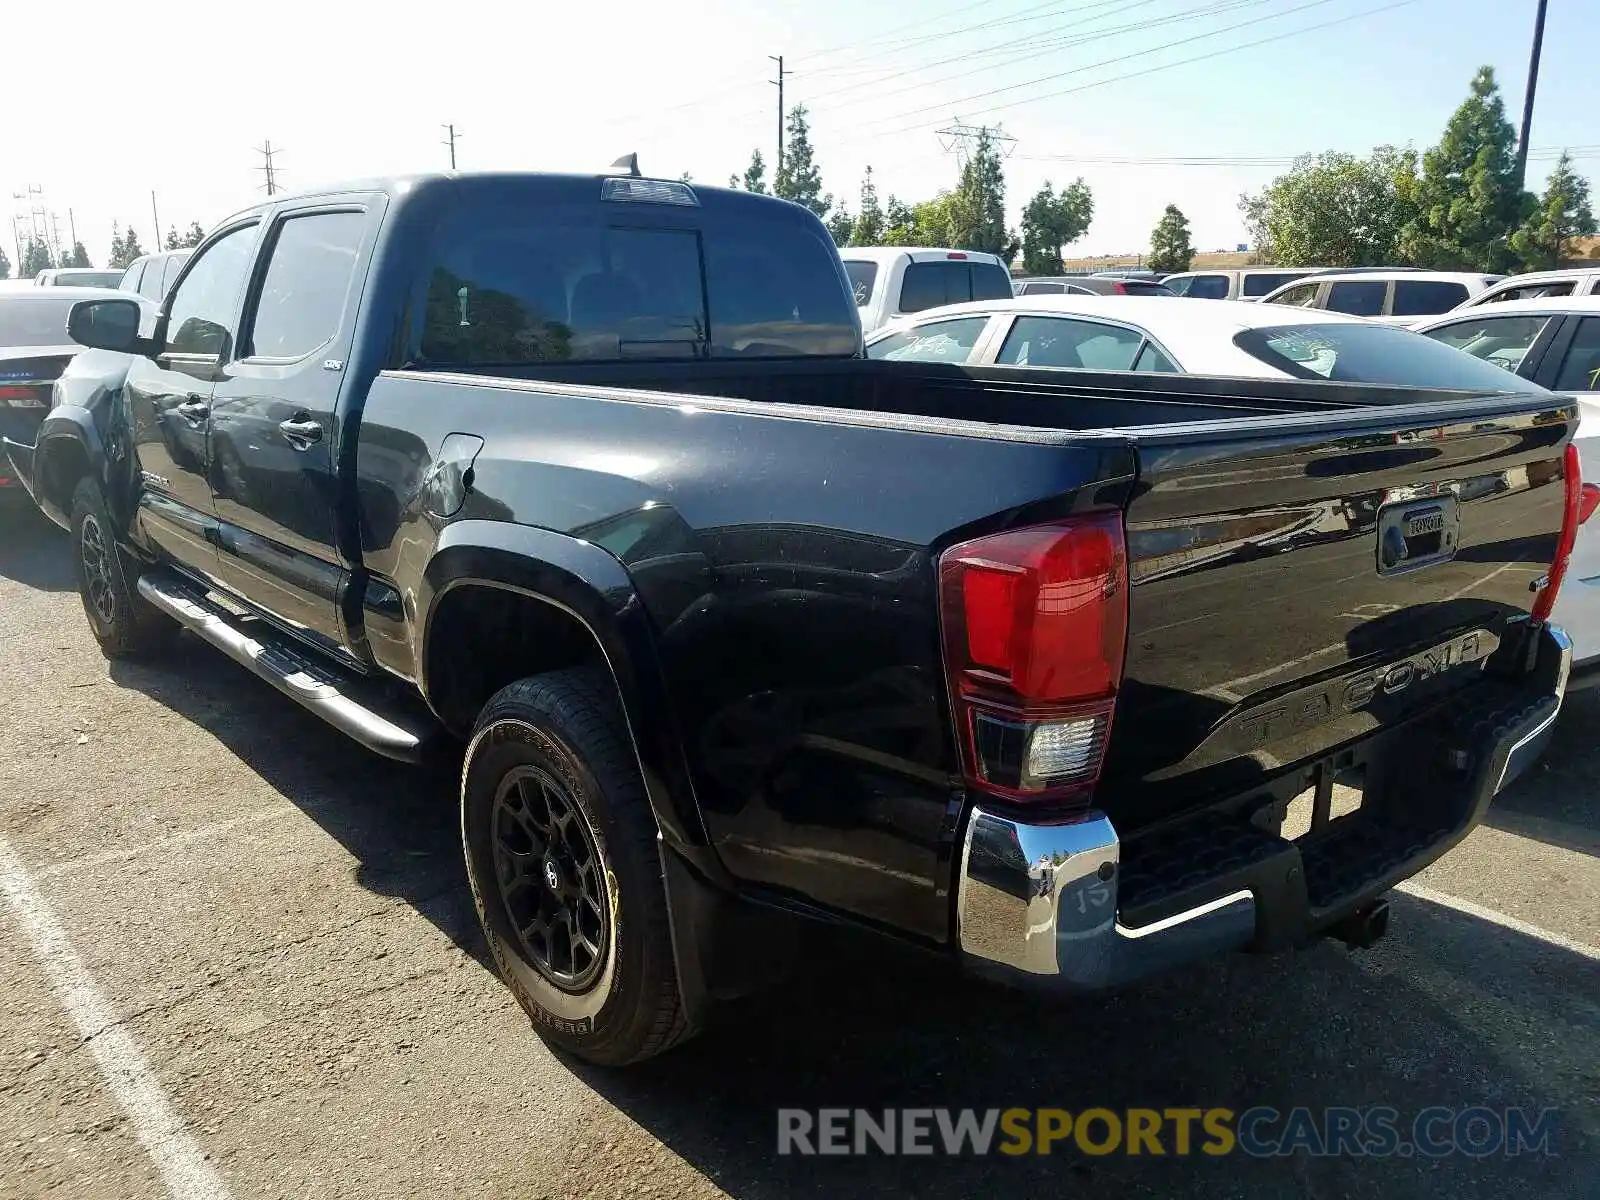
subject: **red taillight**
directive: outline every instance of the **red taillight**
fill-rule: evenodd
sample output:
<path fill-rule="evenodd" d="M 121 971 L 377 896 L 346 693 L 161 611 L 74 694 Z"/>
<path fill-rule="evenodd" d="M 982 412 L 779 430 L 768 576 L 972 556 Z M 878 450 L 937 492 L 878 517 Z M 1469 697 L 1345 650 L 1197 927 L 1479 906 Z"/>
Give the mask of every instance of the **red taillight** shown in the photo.
<path fill-rule="evenodd" d="M 954 546 L 940 558 L 941 610 L 952 700 L 961 737 L 964 772 L 975 787 L 1012 799 L 1039 800 L 1086 796 L 1098 778 L 1123 665 L 1128 609 L 1126 552 L 1120 512 L 1106 511 L 989 536 Z"/>
<path fill-rule="evenodd" d="M 953 260 L 966 260 L 969 256 L 963 252 L 951 252 L 947 254 L 947 258 Z"/>
<path fill-rule="evenodd" d="M 1129 294 L 1126 285 L 1122 282 L 1116 282 L 1113 286 L 1113 290 L 1115 294 L 1120 294 L 1125 295 Z"/>
<path fill-rule="evenodd" d="M 1581 485 L 1578 522 L 1581 526 L 1586 522 L 1600 506 L 1600 485 L 1586 482 Z"/>
<path fill-rule="evenodd" d="M 1545 585 L 1538 595 L 1532 610 L 1533 619 L 1537 621 L 1548 620 L 1552 612 L 1575 545 L 1578 529 L 1584 518 L 1585 488 L 1581 475 L 1581 465 L 1577 444 L 1569 442 L 1565 450 L 1563 462 L 1564 490 L 1563 520 L 1555 556 L 1547 574 Z"/>

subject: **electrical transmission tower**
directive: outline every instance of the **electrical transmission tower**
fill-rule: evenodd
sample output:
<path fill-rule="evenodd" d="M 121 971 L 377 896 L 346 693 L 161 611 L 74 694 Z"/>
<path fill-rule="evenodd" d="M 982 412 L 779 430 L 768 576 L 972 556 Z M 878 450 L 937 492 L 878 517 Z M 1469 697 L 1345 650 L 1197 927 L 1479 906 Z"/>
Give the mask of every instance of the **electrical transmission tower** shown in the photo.
<path fill-rule="evenodd" d="M 278 190 L 278 170 L 273 161 L 274 155 L 282 153 L 281 148 L 275 150 L 269 139 L 262 147 L 256 148 L 256 152 L 263 156 L 263 166 L 257 169 L 264 172 L 265 180 L 264 186 L 268 196 L 274 195 Z"/>
<path fill-rule="evenodd" d="M 963 122 L 958 118 L 948 127 L 937 131 L 942 147 L 947 153 L 954 152 L 964 169 L 970 160 L 974 147 L 985 137 L 994 145 L 1001 157 L 1009 157 L 1015 150 L 1017 139 L 1004 133 L 1002 126 L 976 126 Z"/>

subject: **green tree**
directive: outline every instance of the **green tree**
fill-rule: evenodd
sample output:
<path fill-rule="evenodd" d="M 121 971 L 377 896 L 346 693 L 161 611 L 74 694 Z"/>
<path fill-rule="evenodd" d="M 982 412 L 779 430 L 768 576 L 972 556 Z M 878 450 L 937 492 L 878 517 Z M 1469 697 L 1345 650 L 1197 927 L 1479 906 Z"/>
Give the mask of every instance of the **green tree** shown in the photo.
<path fill-rule="evenodd" d="M 954 248 L 987 252 L 999 255 L 1007 261 L 1015 254 L 1015 244 L 1005 225 L 1005 182 L 998 145 L 985 128 L 979 134 L 975 147 L 963 166 L 958 183 L 949 200 L 950 238 L 946 244 Z"/>
<path fill-rule="evenodd" d="M 913 209 L 891 194 L 888 198 L 885 206 L 884 227 L 881 244 L 889 246 L 901 246 L 914 245 L 915 223 L 915 214 Z"/>
<path fill-rule="evenodd" d="M 1255 261 L 1296 266 L 1350 267 L 1392 264 L 1396 260 L 1402 231 L 1416 215 L 1416 152 L 1383 146 L 1364 159 L 1340 151 L 1303 156 L 1259 194 L 1242 196 L 1239 206 L 1251 240 Z"/>
<path fill-rule="evenodd" d="M 751 160 L 742 177 L 742 185 L 745 190 L 765 195 L 768 191 L 766 180 L 766 163 L 759 149 L 754 149 L 752 153 Z M 736 176 L 735 185 L 738 186 L 740 182 Z"/>
<path fill-rule="evenodd" d="M 164 241 L 161 248 L 169 251 L 177 249 L 179 245 L 179 239 L 175 226 L 169 226 L 169 230 Z"/>
<path fill-rule="evenodd" d="M 179 241 L 179 248 L 192 248 L 198 246 L 205 238 L 205 231 L 198 221 L 194 221 Z"/>
<path fill-rule="evenodd" d="M 1576 239 L 1593 235 L 1597 232 L 1596 220 L 1590 205 L 1589 182 L 1573 170 L 1570 155 L 1563 152 L 1548 181 L 1537 208 L 1511 238 L 1511 247 L 1527 270 L 1558 268 L 1566 259 L 1577 257 Z"/>
<path fill-rule="evenodd" d="M 1082 236 L 1091 224 L 1094 206 L 1092 192 L 1081 177 L 1057 193 L 1048 180 L 1022 210 L 1022 249 L 1024 272 L 1037 275 L 1060 275 L 1063 270 L 1063 249 Z"/>
<path fill-rule="evenodd" d="M 1515 139 L 1491 66 L 1481 67 L 1472 81 L 1470 94 L 1449 120 L 1440 143 L 1425 153 L 1417 196 L 1417 211 L 1400 238 L 1400 254 L 1411 264 L 1432 268 L 1501 271 L 1514 268 L 1516 257 L 1509 240 L 1534 205 L 1516 178 Z"/>
<path fill-rule="evenodd" d="M 1194 254 L 1189 223 L 1184 214 L 1174 204 L 1168 204 L 1152 233 L 1148 266 L 1153 271 L 1170 274 L 1189 270 Z"/>
<path fill-rule="evenodd" d="M 885 212 L 878 199 L 877 190 L 872 177 L 872 169 L 869 164 L 861 188 L 859 210 L 854 220 L 849 237 L 849 244 L 855 246 L 880 246 L 886 230 Z"/>
<path fill-rule="evenodd" d="M 123 232 L 114 234 L 111 255 L 107 265 L 112 268 L 124 268 L 145 253 L 138 240 L 135 230 L 130 226 Z"/>
<path fill-rule="evenodd" d="M 823 194 L 820 172 L 816 165 L 810 140 L 807 110 L 801 103 L 790 111 L 786 124 L 786 141 L 782 163 L 774 179 L 773 194 L 803 205 L 825 220 L 833 206 L 832 193 Z"/>
<path fill-rule="evenodd" d="M 25 279 L 35 278 L 41 271 L 51 269 L 55 265 L 47 243 L 30 238 L 24 247 L 19 277 Z"/>
<path fill-rule="evenodd" d="M 9 279 L 12 265 L 7 255 L 0 248 L 0 280 Z"/>
<path fill-rule="evenodd" d="M 843 247 L 851 244 L 851 237 L 854 221 L 845 205 L 840 204 L 824 222 L 836 246 Z"/>
<path fill-rule="evenodd" d="M 89 268 L 93 266 L 85 247 L 81 241 L 75 241 L 70 254 L 65 257 L 62 265 L 77 268 Z"/>

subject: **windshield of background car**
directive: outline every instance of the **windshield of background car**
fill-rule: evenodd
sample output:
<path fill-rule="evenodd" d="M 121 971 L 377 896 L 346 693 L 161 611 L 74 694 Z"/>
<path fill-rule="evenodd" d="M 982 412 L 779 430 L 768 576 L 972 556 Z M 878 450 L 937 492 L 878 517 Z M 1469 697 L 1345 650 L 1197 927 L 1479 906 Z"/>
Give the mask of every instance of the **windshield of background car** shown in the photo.
<path fill-rule="evenodd" d="M 438 227 L 421 277 L 419 363 L 516 366 L 552 362 L 825 356 L 848 357 L 859 354 L 859 323 L 836 250 L 823 232 L 792 214 L 788 206 L 707 200 L 717 211 L 665 204 L 564 202 L 538 193 L 505 188 L 465 195 Z"/>
<path fill-rule="evenodd" d="M 1379 324 L 1329 323 L 1258 328 L 1241 332 L 1234 337 L 1235 345 L 1259 360 L 1298 377 L 1354 383 L 1403 385 L 1447 389 L 1509 391 L 1543 394 L 1546 390 L 1490 363 L 1408 330 Z"/>
<path fill-rule="evenodd" d="M 72 345 L 66 331 L 68 315 L 74 301 L 70 299 L 63 301 L 31 299 L 25 302 L 20 300 L 9 302 L 0 299 L 0 348 Z"/>

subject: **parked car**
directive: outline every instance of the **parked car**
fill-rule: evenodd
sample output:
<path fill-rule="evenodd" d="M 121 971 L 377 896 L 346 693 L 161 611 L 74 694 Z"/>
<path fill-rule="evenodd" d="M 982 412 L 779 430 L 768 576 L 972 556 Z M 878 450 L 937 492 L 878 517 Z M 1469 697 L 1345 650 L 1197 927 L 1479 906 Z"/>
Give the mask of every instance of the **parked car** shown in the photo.
<path fill-rule="evenodd" d="M 67 334 L 68 318 L 75 302 L 107 295 L 106 289 L 56 286 L 44 290 L 32 287 L 0 290 L 0 438 L 31 445 L 51 403 L 54 383 L 70 359 L 83 349 Z M 19 481 L 9 463 L 0 462 L 0 493 L 17 489 Z"/>
<path fill-rule="evenodd" d="M 1013 281 L 1013 294 L 1017 296 L 1060 295 L 1126 295 L 1169 296 L 1176 295 L 1161 282 L 1131 277 L 1074 276 L 1070 277 L 1022 277 Z"/>
<path fill-rule="evenodd" d="M 851 247 L 841 252 L 863 330 L 870 332 L 896 317 L 951 303 L 1007 297 L 1012 294 L 1010 270 L 998 256 L 981 252 L 943 249 Z"/>
<path fill-rule="evenodd" d="M 1600 265 L 1593 268 L 1582 268 L 1532 272 L 1509 276 L 1458 306 L 1463 309 L 1476 306 L 1518 300 L 1569 297 L 1584 297 L 1600 293 Z"/>
<path fill-rule="evenodd" d="M 1318 268 L 1292 268 L 1263 267 L 1259 268 L 1198 270 L 1167 275 L 1162 281 L 1174 294 L 1200 299 L 1227 300 L 1257 300 L 1284 285 L 1316 272 Z"/>
<path fill-rule="evenodd" d="M 154 303 L 159 303 L 174 283 L 184 264 L 192 253 L 192 249 L 181 249 L 144 255 L 134 260 L 122 274 L 116 286 L 122 291 L 135 293 Z"/>
<path fill-rule="evenodd" d="M 41 271 L 34 277 L 35 286 L 59 286 L 116 288 L 124 272 L 118 270 L 102 270 L 90 268 L 54 268 Z"/>
<path fill-rule="evenodd" d="M 1447 312 L 1489 288 L 1504 276 L 1478 273 L 1382 269 L 1323 273 L 1282 286 L 1262 298 L 1262 303 L 1328 310 L 1394 324 L 1411 325 L 1421 317 Z"/>
<path fill-rule="evenodd" d="M 123 386 L 94 412 L 62 404 L 11 458 L 47 515 L 69 527 L 88 625 L 108 656 L 158 652 L 184 627 L 373 751 L 410 761 L 450 736 L 465 744 L 460 799 L 467 874 L 495 963 L 543 1036 L 587 1060 L 618 1065 L 659 1053 L 701 1026 L 716 1002 L 767 982 L 798 921 L 817 918 L 868 926 L 1014 981 L 1093 990 L 1228 949 L 1274 950 L 1325 933 L 1365 946 L 1385 929 L 1384 892 L 1455 845 L 1541 748 L 1561 704 L 1569 647 L 1526 574 L 1573 533 L 1571 409 L 1537 386 L 1439 347 L 1496 385 L 1468 391 L 867 361 L 844 267 L 821 221 L 797 204 L 628 173 L 601 176 L 447 175 L 268 200 L 223 222 L 196 251 L 147 337 L 131 297 L 78 303 L 69 324 L 81 344 L 134 357 Z M 1282 837 L 1288 800 L 1315 791 L 1309 835 Z M 1356 813 L 1331 817 L 1333 783 L 1367 780 Z M 1458 482 L 1505 481 L 1458 504 Z M 181 455 L 166 429 L 196 431 Z"/>
<path fill-rule="evenodd" d="M 1580 423 L 1575 439 L 1583 463 L 1585 516 L 1600 502 L 1600 294 L 1503 301 L 1458 311 L 1416 326 L 1418 332 L 1579 401 Z M 1588 686 L 1600 681 L 1600 540 L 1586 525 L 1580 530 L 1554 616 L 1567 628 L 1574 644 L 1574 683 Z"/>
<path fill-rule="evenodd" d="M 1505 387 L 1502 376 L 1407 331 L 1316 309 L 1293 313 L 1251 302 L 1119 297 L 1040 296 L 954 306 L 934 310 L 877 332 L 866 340 L 868 357 L 887 360 L 958 363 L 967 365 L 1214 375 L 1265 378 L 1321 378 L 1344 382 L 1456 388 Z"/>

